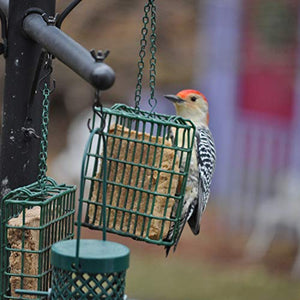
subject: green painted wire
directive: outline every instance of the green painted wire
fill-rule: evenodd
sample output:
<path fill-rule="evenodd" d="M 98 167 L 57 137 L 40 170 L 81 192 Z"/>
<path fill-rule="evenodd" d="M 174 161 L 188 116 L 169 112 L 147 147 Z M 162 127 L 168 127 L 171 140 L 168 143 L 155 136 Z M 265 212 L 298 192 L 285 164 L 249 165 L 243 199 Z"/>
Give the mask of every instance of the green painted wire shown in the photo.
<path fill-rule="evenodd" d="M 80 247 L 81 227 L 82 212 L 83 200 L 84 196 L 85 182 L 84 177 L 85 179 L 86 164 L 89 151 L 92 142 L 96 134 L 100 135 L 100 138 L 102 138 L 103 146 L 103 156 L 102 161 L 103 177 L 102 186 L 103 198 L 102 196 L 103 204 L 102 214 L 103 218 L 103 240 L 106 241 L 106 211 L 107 177 L 107 149 L 106 138 L 103 133 L 103 129 L 101 125 L 101 128 L 96 128 L 91 131 L 88 141 L 85 147 L 84 155 L 82 163 L 81 176 L 80 190 L 79 203 L 78 215 L 77 226 L 77 232 L 76 255 L 76 259 L 77 269 L 79 266 L 79 251 Z"/>
<path fill-rule="evenodd" d="M 85 168 L 89 150 L 94 137 L 97 134 L 101 134 L 101 136 L 103 140 L 103 158 L 102 162 L 103 170 L 103 205 L 104 209 L 102 210 L 103 212 L 103 240 L 106 240 L 106 208 L 105 210 L 106 204 L 106 189 L 107 177 L 106 179 L 107 158 L 106 139 L 103 134 L 99 133 L 99 128 L 95 128 L 90 134 L 88 141 L 85 147 L 84 155 L 82 163 L 81 176 L 79 203 L 78 215 L 77 228 L 77 237 L 76 254 L 76 258 L 80 257 L 79 256 L 79 251 L 81 231 L 81 227 L 82 221 L 81 223 L 82 215 L 82 210 L 84 194 L 85 182 L 84 180 L 85 176 Z"/>
<path fill-rule="evenodd" d="M 144 7 L 144 15 L 142 19 L 143 25 L 141 32 L 140 48 L 139 55 L 138 68 L 137 83 L 135 93 L 135 109 L 138 110 L 140 109 L 140 105 L 142 89 L 143 73 L 145 65 L 144 60 L 146 54 L 147 38 L 149 31 L 148 27 L 150 22 L 151 35 L 150 33 L 150 51 L 151 55 L 150 60 L 150 67 L 149 71 L 150 75 L 149 83 L 150 91 L 150 97 L 148 101 L 151 108 L 152 113 L 157 104 L 157 100 L 154 95 L 155 91 L 156 81 L 156 53 L 157 49 L 156 42 L 157 37 L 156 32 L 156 7 L 155 0 L 149 0 Z M 148 17 L 150 13 L 150 18 Z"/>
<path fill-rule="evenodd" d="M 49 97 L 51 92 L 49 88 L 48 87 L 47 83 L 44 83 L 44 88 L 42 92 L 44 97 L 42 106 L 43 106 L 42 118 L 41 135 L 41 147 L 39 157 L 40 162 L 39 163 L 39 171 L 38 180 L 42 189 L 44 189 L 46 184 L 47 161 L 48 139 L 48 135 L 49 113 Z"/>

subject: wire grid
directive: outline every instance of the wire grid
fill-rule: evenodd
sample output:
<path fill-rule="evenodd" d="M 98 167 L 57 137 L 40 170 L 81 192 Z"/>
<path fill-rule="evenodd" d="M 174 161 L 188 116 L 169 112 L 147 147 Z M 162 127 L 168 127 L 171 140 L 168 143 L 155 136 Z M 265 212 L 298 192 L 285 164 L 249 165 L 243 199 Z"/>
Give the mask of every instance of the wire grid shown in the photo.
<path fill-rule="evenodd" d="M 90 299 L 123 300 L 124 296 L 126 271 L 107 273 L 91 274 L 68 271 L 53 267 L 52 284 L 51 294 L 53 299 L 81 299 L 83 300 Z"/>
<path fill-rule="evenodd" d="M 5 210 L 1 209 L 0 216 L 0 224 L 1 228 L 0 233 L 0 275 L 2 280 L 0 280 L 0 299 L 2 299 L 6 290 L 7 286 L 3 275 L 5 270 L 4 254 L 5 248 L 4 240 L 5 238 L 5 226 L 4 217 L 2 217 L 2 211 L 4 211 Z"/>
<path fill-rule="evenodd" d="M 1 201 L 0 220 L 0 268 L 0 299 L 3 299 L 4 295 L 8 291 L 8 287 L 6 278 L 4 277 L 4 273 L 6 269 L 5 252 L 5 226 L 6 222 L 4 214 L 5 208 L 4 201 L 5 200 Z"/>
<path fill-rule="evenodd" d="M 3 299 L 41 299 L 31 296 L 20 296 L 13 293 L 16 288 L 46 291 L 50 288 L 51 280 L 50 251 L 51 245 L 58 241 L 66 239 L 72 239 L 74 235 L 75 196 L 76 186 L 59 185 L 52 179 L 47 177 L 44 188 L 42 191 L 38 181 L 30 185 L 16 189 L 5 196 L 5 238 L 4 242 L 5 246 L 4 256 L 5 268 L 4 288 L 7 292 L 9 285 L 12 294 L 6 292 Z M 30 223 L 29 219 L 34 210 L 36 220 Z M 11 222 L 17 218 L 20 222 Z"/>
<path fill-rule="evenodd" d="M 6 211 L 6 215 L 2 215 L 5 210 L 5 201 L 4 203 L 5 198 L 3 198 L 2 204 L 1 215 L 1 219 L 0 246 L 0 262 L 1 260 L 0 269 L 0 273 L 2 277 L 1 279 L 2 279 L 0 283 L 0 299 L 4 299 L 4 295 L 7 295 L 9 292 L 9 280 L 7 276 L 5 276 L 5 271 L 7 271 L 8 262 L 8 258 L 6 254 L 6 224 L 9 219 L 18 214 L 21 212 L 21 206 L 17 206 L 13 207 L 10 211 Z M 5 196 L 8 197 L 8 195 Z"/>
<path fill-rule="evenodd" d="M 134 109 L 123 104 L 116 104 L 111 109 L 104 108 L 106 126 L 104 133 L 107 143 L 107 188 L 106 211 L 106 227 L 109 232 L 160 245 L 173 245 L 178 232 L 186 183 L 192 151 L 195 131 L 195 127 L 192 122 L 177 116 L 168 116 Z M 87 203 L 87 207 L 85 219 L 82 225 L 94 229 L 103 230 L 102 177 L 103 170 L 102 165 L 103 155 L 101 133 L 96 133 L 91 140 L 86 156 L 86 163 L 84 167 L 83 185 L 86 191 L 84 198 L 79 200 Z M 171 226 L 175 231 L 171 238 L 166 236 Z M 93 128 L 97 127 L 97 113 L 94 117 Z"/>

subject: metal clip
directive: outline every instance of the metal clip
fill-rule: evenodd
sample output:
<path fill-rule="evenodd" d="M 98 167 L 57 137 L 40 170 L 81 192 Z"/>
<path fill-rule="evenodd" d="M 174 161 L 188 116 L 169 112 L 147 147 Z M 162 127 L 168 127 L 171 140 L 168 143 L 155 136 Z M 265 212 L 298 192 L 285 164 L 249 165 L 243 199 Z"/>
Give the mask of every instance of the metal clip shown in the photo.
<path fill-rule="evenodd" d="M 37 135 L 35 129 L 33 128 L 28 128 L 22 127 L 21 129 L 26 139 L 27 138 L 32 138 L 41 139 L 41 137 Z"/>
<path fill-rule="evenodd" d="M 47 13 L 44 12 L 42 15 L 42 17 L 47 24 L 48 25 L 50 25 L 55 26 L 57 21 L 58 14 L 55 14 L 55 16 L 48 16 Z"/>
<path fill-rule="evenodd" d="M 53 84 L 53 87 L 49 89 L 49 88 L 45 90 L 45 83 L 44 85 L 42 84 L 51 74 L 53 70 L 53 68 L 51 64 L 51 56 L 49 53 L 47 58 L 45 62 L 44 67 L 46 71 L 46 72 L 43 77 L 39 79 L 38 85 L 40 90 L 44 95 L 48 96 L 55 90 L 56 86 L 56 82 L 54 79 L 52 80 Z"/>

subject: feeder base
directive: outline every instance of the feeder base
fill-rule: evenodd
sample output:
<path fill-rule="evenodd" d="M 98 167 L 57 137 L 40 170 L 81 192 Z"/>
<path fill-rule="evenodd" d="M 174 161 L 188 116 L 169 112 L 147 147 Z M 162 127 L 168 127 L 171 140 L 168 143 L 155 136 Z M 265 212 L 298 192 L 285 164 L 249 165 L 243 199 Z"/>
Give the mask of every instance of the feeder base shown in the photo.
<path fill-rule="evenodd" d="M 125 281 L 126 271 L 129 266 L 129 255 L 130 251 L 127 247 L 117 243 L 105 241 L 93 240 L 80 240 L 79 251 L 79 257 L 76 257 L 76 250 L 77 240 L 69 240 L 56 243 L 52 246 L 51 261 L 53 266 L 52 281 L 52 295 L 53 299 L 100 299 L 123 300 L 125 296 Z"/>

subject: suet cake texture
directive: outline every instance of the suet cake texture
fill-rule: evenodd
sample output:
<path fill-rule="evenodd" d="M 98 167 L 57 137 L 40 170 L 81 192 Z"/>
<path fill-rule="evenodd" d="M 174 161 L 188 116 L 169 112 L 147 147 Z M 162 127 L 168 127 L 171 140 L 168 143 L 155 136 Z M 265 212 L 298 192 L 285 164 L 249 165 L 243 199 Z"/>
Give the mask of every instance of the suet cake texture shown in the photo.
<path fill-rule="evenodd" d="M 147 237 L 154 240 L 163 239 L 167 236 L 171 223 L 168 219 L 166 222 L 156 218 L 165 218 L 169 219 L 175 202 L 174 197 L 180 176 L 172 172 L 179 172 L 179 160 L 176 156 L 175 150 L 171 149 L 172 145 L 171 141 L 159 136 L 151 135 L 147 133 L 138 132 L 128 129 L 118 124 L 109 128 L 107 142 L 107 168 L 108 172 L 107 181 L 107 203 L 111 208 L 107 208 L 107 227 L 142 237 Z M 89 209 L 89 216 L 90 220 L 94 220 L 93 224 L 100 225 L 102 207 L 90 204 Z M 94 185 L 92 201 L 102 203 L 102 189 L 98 182 Z M 101 170 L 100 165 L 96 178 L 100 178 Z M 151 222 L 149 232 L 147 233 L 149 222 Z"/>

